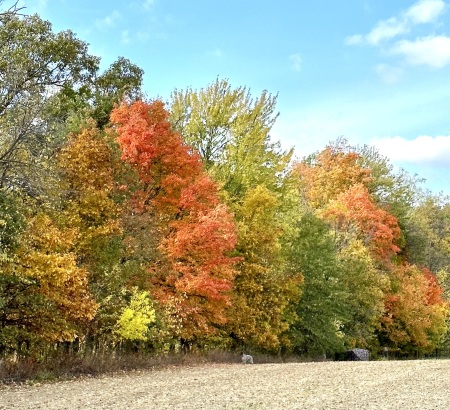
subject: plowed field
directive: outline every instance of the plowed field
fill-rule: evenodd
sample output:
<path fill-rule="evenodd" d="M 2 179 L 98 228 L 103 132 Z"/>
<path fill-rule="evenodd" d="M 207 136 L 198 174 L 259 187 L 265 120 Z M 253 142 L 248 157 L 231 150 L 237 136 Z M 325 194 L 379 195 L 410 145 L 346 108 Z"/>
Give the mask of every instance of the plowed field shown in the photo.
<path fill-rule="evenodd" d="M 39 385 L 23 386 L 6 386 L 0 388 L 0 409 L 28 410 L 37 409 L 54 410 L 58 409 L 77 410 L 109 409 L 114 410 L 183 409 L 331 409 L 357 409 L 450 410 L 450 360 L 347 362 L 296 363 L 280 364 L 256 364 L 256 357 L 254 365 L 231 364 L 227 365 L 211 365 L 195 367 L 176 367 L 144 372 L 132 372 L 120 375 L 78 379 L 70 381 Z"/>

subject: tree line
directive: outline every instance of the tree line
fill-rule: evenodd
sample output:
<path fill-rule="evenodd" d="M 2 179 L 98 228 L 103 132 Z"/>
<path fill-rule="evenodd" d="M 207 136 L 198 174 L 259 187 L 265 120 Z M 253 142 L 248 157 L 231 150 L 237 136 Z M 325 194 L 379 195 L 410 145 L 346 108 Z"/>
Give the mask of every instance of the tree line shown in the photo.
<path fill-rule="evenodd" d="M 255 351 L 304 355 L 329 354 L 360 346 L 377 352 L 386 347 L 402 354 L 429 353 L 448 344 L 450 248 L 450 201 L 422 190 L 420 178 L 397 170 L 371 146 L 353 146 L 340 137 L 320 151 L 298 160 L 269 136 L 277 117 L 277 97 L 265 91 L 255 98 L 245 86 L 233 88 L 227 80 L 217 79 L 201 90 L 174 90 L 168 102 L 144 99 L 142 88 L 143 70 L 121 56 L 105 72 L 99 72 L 100 59 L 89 54 L 87 44 L 68 31 L 54 33 L 50 23 L 12 8 L 0 13 L 0 351 L 4 354 L 16 351 L 41 354 L 69 344 L 82 351 L 129 350 L 168 352 L 183 348 L 212 349 L 251 349 Z"/>

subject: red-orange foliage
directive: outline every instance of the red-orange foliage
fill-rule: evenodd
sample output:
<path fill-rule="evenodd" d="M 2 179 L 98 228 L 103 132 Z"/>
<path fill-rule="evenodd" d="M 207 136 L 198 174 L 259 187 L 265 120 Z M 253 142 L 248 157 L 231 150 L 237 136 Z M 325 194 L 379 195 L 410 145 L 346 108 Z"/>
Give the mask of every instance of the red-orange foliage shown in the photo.
<path fill-rule="evenodd" d="M 356 184 L 346 191 L 339 194 L 335 200 L 330 202 L 323 212 L 323 214 L 326 219 L 335 221 L 338 229 L 350 229 L 350 225 L 355 225 L 358 229 L 358 236 L 374 253 L 376 257 L 382 260 L 386 260 L 391 256 L 398 252 L 399 248 L 396 243 L 400 236 L 400 229 L 396 218 L 384 210 L 378 207 L 373 201 L 367 189 L 361 184 Z"/>
<path fill-rule="evenodd" d="M 301 184 L 303 188 L 305 196 L 313 207 L 320 208 L 355 184 L 366 184 L 371 181 L 371 170 L 362 167 L 359 163 L 360 157 L 356 152 L 344 152 L 345 147 L 340 146 L 338 141 L 337 145 L 329 145 L 309 162 L 305 161 L 296 164 L 294 171 L 300 179 Z"/>
<path fill-rule="evenodd" d="M 386 294 L 385 301 L 386 312 L 380 323 L 380 328 L 391 343 L 401 348 L 410 347 L 415 347 L 424 352 L 432 351 L 437 345 L 447 330 L 446 321 L 448 313 L 448 305 L 441 297 L 442 291 L 434 275 L 428 269 L 422 270 L 413 265 L 404 264 L 391 271 L 391 291 Z"/>
<path fill-rule="evenodd" d="M 146 202 L 152 200 L 157 202 L 159 208 L 166 206 L 166 212 L 179 212 L 179 201 L 182 189 L 188 187 L 202 173 L 202 166 L 199 155 L 189 146 L 184 144 L 180 136 L 172 130 L 168 118 L 168 113 L 164 108 L 164 103 L 158 100 L 151 103 L 140 101 L 135 102 L 130 105 L 123 104 L 112 111 L 111 120 L 114 125 L 118 135 L 117 139 L 122 150 L 122 159 L 132 165 L 138 172 L 139 177 L 145 187 L 140 197 L 145 201 L 140 205 L 144 206 Z"/>
<path fill-rule="evenodd" d="M 428 283 L 428 288 L 427 292 L 426 301 L 428 305 L 439 304 L 445 304 L 443 296 L 443 289 L 439 284 L 436 275 L 431 272 L 427 267 L 422 270 L 424 276 Z"/>
<path fill-rule="evenodd" d="M 159 230 L 163 233 L 159 248 L 165 257 L 164 261 L 156 261 L 148 266 L 153 296 L 169 309 L 179 326 L 178 336 L 188 339 L 214 330 L 214 325 L 225 322 L 224 310 L 229 305 L 229 291 L 232 286 L 234 275 L 233 265 L 236 260 L 226 255 L 234 248 L 236 241 L 236 231 L 232 216 L 226 206 L 220 203 L 217 186 L 204 172 L 199 155 L 189 146 L 184 144 L 180 136 L 172 130 L 168 121 L 168 114 L 160 100 L 149 103 L 140 101 L 130 104 L 123 104 L 112 112 L 111 120 L 115 127 L 123 154 L 122 158 L 137 170 L 143 188 L 136 193 L 137 211 L 152 212 L 160 225 Z"/>

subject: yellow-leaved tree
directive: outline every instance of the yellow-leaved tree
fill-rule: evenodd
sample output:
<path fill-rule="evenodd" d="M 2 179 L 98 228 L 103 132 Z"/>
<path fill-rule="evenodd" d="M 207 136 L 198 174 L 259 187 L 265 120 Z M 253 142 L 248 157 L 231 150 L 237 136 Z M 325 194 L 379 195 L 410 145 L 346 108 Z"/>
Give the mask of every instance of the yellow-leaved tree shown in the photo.
<path fill-rule="evenodd" d="M 39 339 L 50 341 L 71 341 L 77 336 L 80 325 L 92 319 L 96 311 L 97 306 L 91 296 L 88 287 L 87 271 L 76 264 L 76 256 L 72 251 L 75 230 L 58 228 L 50 218 L 43 213 L 39 213 L 28 221 L 28 226 L 21 238 L 20 244 L 14 255 L 7 264 L 2 266 L 4 274 L 13 277 L 22 291 L 10 295 L 10 308 L 6 312 L 5 321 L 7 325 L 5 331 L 15 335 L 15 340 L 22 341 L 28 344 L 34 340 Z"/>
<path fill-rule="evenodd" d="M 134 288 L 132 293 L 130 302 L 123 310 L 116 326 L 116 332 L 122 339 L 131 340 L 144 341 L 148 339 L 149 333 L 149 326 L 155 322 L 156 317 L 155 310 L 151 301 L 149 293 L 145 291 L 140 291 L 136 288 Z"/>

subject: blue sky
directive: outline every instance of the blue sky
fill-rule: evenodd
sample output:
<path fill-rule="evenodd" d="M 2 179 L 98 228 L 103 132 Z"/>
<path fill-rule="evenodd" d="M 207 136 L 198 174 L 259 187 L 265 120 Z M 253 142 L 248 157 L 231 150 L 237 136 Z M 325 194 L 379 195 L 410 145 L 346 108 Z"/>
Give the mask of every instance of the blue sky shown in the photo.
<path fill-rule="evenodd" d="M 272 133 L 273 139 L 280 141 L 285 148 L 294 147 L 298 158 L 324 148 L 327 143 L 343 135 L 352 144 L 372 144 L 396 166 L 427 179 L 423 187 L 450 195 L 450 0 L 343 0 L 336 2 L 321 0 L 300 1 L 284 0 L 112 0 L 108 1 L 82 0 L 20 0 L 30 13 L 37 13 L 52 23 L 55 31 L 70 29 L 90 45 L 90 52 L 101 57 L 103 69 L 120 56 L 127 58 L 145 70 L 144 87 L 149 98 L 160 97 L 167 102 L 173 89 L 203 88 L 218 78 L 227 78 L 233 87 L 247 86 L 255 97 L 265 90 L 278 95 L 279 117 Z"/>

